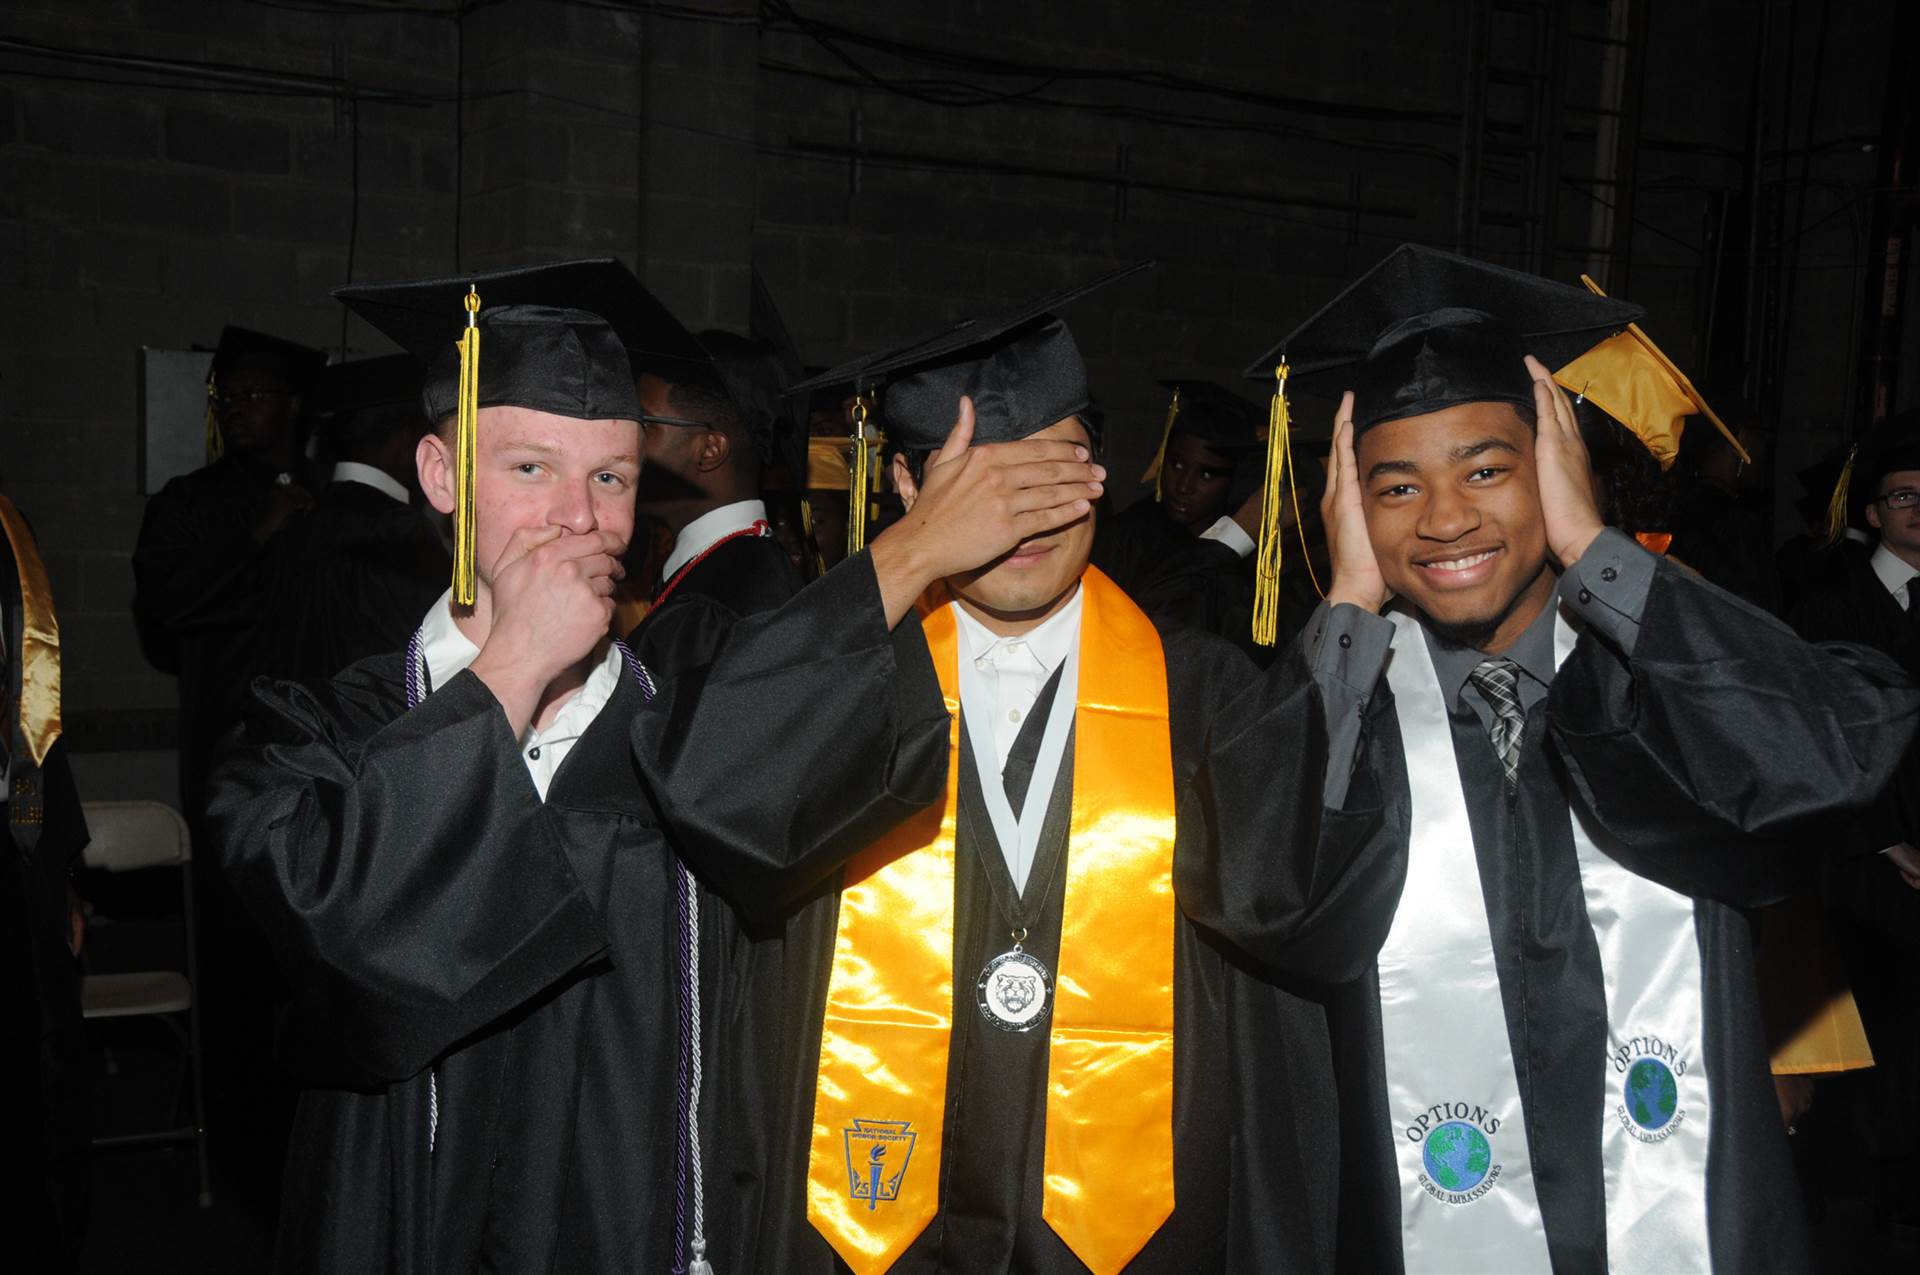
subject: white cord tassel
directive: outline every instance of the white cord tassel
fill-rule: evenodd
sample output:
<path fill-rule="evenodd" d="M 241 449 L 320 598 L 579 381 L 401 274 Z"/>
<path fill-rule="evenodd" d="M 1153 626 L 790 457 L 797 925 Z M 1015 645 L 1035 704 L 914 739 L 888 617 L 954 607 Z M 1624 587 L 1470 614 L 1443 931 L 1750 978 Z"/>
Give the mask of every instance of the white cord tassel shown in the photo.
<path fill-rule="evenodd" d="M 428 1112 L 429 1125 L 428 1136 L 428 1147 L 429 1155 L 433 1153 L 437 1134 L 438 1112 L 437 1089 L 437 1070 L 429 1070 Z"/>
<path fill-rule="evenodd" d="M 703 1059 L 701 1017 L 699 904 L 694 876 L 682 865 L 681 869 L 689 922 L 690 955 L 689 960 L 690 1034 L 691 1059 L 687 1133 L 692 1181 L 693 1213 L 689 1243 L 690 1259 L 686 1275 L 713 1275 L 713 1268 L 706 1259 L 707 1243 L 704 1234 L 704 1177 L 699 1135 L 699 1115 Z"/>

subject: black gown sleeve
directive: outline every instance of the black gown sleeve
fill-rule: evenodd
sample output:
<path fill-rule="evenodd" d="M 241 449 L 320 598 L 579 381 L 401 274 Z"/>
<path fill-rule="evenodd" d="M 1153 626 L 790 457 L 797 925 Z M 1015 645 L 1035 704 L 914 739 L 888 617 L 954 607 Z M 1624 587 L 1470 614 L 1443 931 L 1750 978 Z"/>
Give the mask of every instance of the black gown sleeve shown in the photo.
<path fill-rule="evenodd" d="M 1654 870 L 1681 888 L 1738 903 L 1770 902 L 1788 882 L 1760 865 L 1800 846 L 1819 845 L 1826 822 L 1865 807 L 1888 782 L 1920 720 L 1920 693 L 1891 659 L 1860 646 L 1807 643 L 1770 615 L 1684 570 L 1662 561 L 1653 576 L 1631 655 L 1593 633 L 1584 634 L 1554 680 L 1548 706 L 1556 750 L 1585 807 L 1629 854 L 1644 848 L 1661 862 Z"/>
<path fill-rule="evenodd" d="M 1365 719 L 1340 807 L 1324 805 L 1329 743 L 1325 701 L 1310 668 L 1304 642 L 1297 642 L 1263 675 L 1236 656 L 1237 675 L 1220 678 L 1206 691 L 1212 707 L 1202 759 L 1190 778 L 1176 777 L 1180 841 L 1175 863 L 1175 891 L 1186 915 L 1262 965 L 1328 983 L 1356 977 L 1366 969 L 1386 936 L 1404 882 L 1408 806 L 1399 785 L 1383 786 L 1380 777 L 1395 774 L 1381 736 L 1382 715 L 1391 713 L 1391 696 L 1376 693 L 1360 710 Z"/>
<path fill-rule="evenodd" d="M 923 634 L 911 615 L 889 634 L 871 561 L 864 553 L 842 563 L 777 610 L 746 617 L 733 624 L 711 664 L 684 671 L 634 720 L 635 758 L 677 846 L 694 868 L 751 919 L 767 918 L 785 909 L 891 827 L 940 796 L 946 780 L 949 719 Z"/>
<path fill-rule="evenodd" d="M 496 700 L 475 674 L 463 672 L 409 712 L 360 665 L 313 691 L 292 683 L 257 683 L 242 731 L 232 739 L 210 786 L 209 817 L 219 864 L 270 942 L 293 991 L 291 1038 L 314 1046 L 299 1062 L 308 1073 L 337 1071 L 335 1084 L 386 1084 L 415 1074 L 462 1039 L 532 998 L 607 946 L 597 910 L 586 897 Z"/>
<path fill-rule="evenodd" d="M 673 681 L 689 671 L 710 664 L 722 642 L 741 617 L 732 607 L 707 595 L 690 594 L 650 612 L 628 640 L 657 682 Z"/>

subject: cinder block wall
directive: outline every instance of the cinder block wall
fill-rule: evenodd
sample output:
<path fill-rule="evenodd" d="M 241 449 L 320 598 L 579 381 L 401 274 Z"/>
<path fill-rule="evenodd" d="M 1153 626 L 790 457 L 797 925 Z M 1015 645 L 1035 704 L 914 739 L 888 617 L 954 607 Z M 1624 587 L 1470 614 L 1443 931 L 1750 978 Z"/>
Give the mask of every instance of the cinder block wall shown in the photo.
<path fill-rule="evenodd" d="M 0 24 L 0 485 L 37 524 L 63 613 L 71 744 L 101 758 L 88 775 L 113 776 L 115 751 L 166 748 L 175 687 L 141 660 L 129 618 L 130 554 L 144 504 L 137 468 L 137 348 L 209 345 L 230 321 L 362 355 L 386 346 L 326 298 L 337 284 L 606 252 L 626 257 L 692 326 L 745 324 L 748 262 L 757 260 L 811 362 L 823 363 L 1143 257 L 1161 266 L 1069 312 L 1116 430 L 1114 466 L 1121 495 L 1153 446 L 1164 407 L 1155 378 L 1183 372 L 1227 377 L 1397 241 L 1452 242 L 1466 49 L 1465 0 L 1166 3 L 793 0 L 808 25 L 766 21 L 755 0 L 708 0 L 652 13 L 556 0 L 504 0 L 456 20 L 417 11 L 310 13 L 242 0 L 9 0 Z M 1774 135 L 1804 131 L 1810 66 L 1748 95 L 1756 23 L 1743 0 L 1656 9 L 1648 61 L 1632 296 L 1651 306 L 1649 326 L 1683 362 L 1694 355 L 1707 295 L 1700 254 L 1709 192 L 1737 188 L 1754 108 Z M 1788 417 L 1807 451 L 1840 416 L 1850 369 L 1846 337 L 1864 257 L 1854 206 L 1872 174 L 1887 51 L 1874 44 L 1891 0 L 1835 10 L 1815 138 Z M 1033 72 L 992 75 L 835 38 L 834 24 L 913 46 L 1032 64 Z M 1763 236 L 1790 233 L 1796 208 L 1778 200 L 1762 213 Z M 1799 171 L 1790 155 L 1772 160 L 1769 175 Z M 1570 76 L 1569 94 L 1588 90 L 1591 69 Z"/>

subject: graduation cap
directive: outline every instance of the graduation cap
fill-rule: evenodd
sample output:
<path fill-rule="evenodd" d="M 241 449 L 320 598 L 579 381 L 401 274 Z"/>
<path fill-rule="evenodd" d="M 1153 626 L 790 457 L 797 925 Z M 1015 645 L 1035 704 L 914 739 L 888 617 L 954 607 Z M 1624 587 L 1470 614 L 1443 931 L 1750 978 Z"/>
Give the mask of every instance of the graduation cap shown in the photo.
<path fill-rule="evenodd" d="M 1609 337 L 1556 370 L 1553 377 L 1560 385 L 1599 408 L 1634 434 L 1653 454 L 1663 470 L 1669 469 L 1678 455 L 1681 434 L 1688 416 L 1704 415 L 1748 464 L 1752 457 L 1678 366 L 1633 322 L 1624 331 Z M 1594 296 L 1606 296 L 1597 283 L 1584 273 L 1580 280 Z"/>
<path fill-rule="evenodd" d="M 1269 437 L 1268 492 L 1256 564 L 1255 639 L 1270 645 L 1276 632 L 1280 558 L 1278 492 L 1282 473 L 1292 475 L 1286 390 L 1290 375 L 1316 386 L 1353 390 L 1355 430 L 1473 402 L 1505 402 L 1529 409 L 1534 404 L 1532 379 L 1522 360 L 1530 352 L 1549 367 L 1562 366 L 1643 315 L 1639 307 L 1517 271 L 1409 243 L 1400 246 L 1248 367 L 1247 377 L 1275 382 Z"/>
<path fill-rule="evenodd" d="M 643 359 L 703 361 L 704 357 L 679 324 L 616 259 L 601 258 L 434 280 L 345 287 L 332 294 L 364 319 L 418 357 L 424 365 L 423 410 L 429 422 L 456 417 L 455 602 L 471 606 L 475 595 L 473 480 L 478 410 L 489 406 L 514 406 L 579 420 L 640 419 L 633 367 Z"/>
<path fill-rule="evenodd" d="M 1067 326 L 1053 312 L 1080 297 L 1153 266 L 1145 260 L 1031 301 L 994 316 L 967 319 L 911 343 L 856 359 L 789 388 L 794 395 L 829 386 L 851 386 L 861 398 L 855 409 L 852 488 L 864 489 L 866 398 L 882 386 L 889 442 L 905 452 L 937 451 L 952 429 L 961 396 L 971 397 L 975 408 L 975 443 L 1015 442 L 1092 406 L 1085 366 Z M 864 511 L 858 498 L 849 523 L 850 547 L 857 549 L 856 529 L 864 540 Z"/>
<path fill-rule="evenodd" d="M 421 362 L 411 354 L 402 353 L 329 365 L 321 371 L 314 390 L 314 410 L 319 431 L 338 443 L 350 443 L 365 438 L 385 422 L 400 419 L 403 413 L 424 427 L 428 421 L 420 413 L 423 372 Z"/>
<path fill-rule="evenodd" d="M 224 441 L 220 432 L 216 407 L 223 381 L 242 373 L 263 373 L 278 379 L 295 395 L 305 395 L 325 365 L 327 355 L 322 351 L 251 329 L 230 325 L 223 328 L 209 368 L 207 386 L 209 400 L 206 418 L 207 459 L 210 464 L 224 453 Z"/>
<path fill-rule="evenodd" d="M 1215 449 L 1234 456 L 1256 450 L 1264 440 L 1264 423 L 1253 403 L 1214 382 L 1189 378 L 1159 381 L 1171 394 L 1159 447 L 1139 481 L 1155 483 L 1155 500 L 1162 499 L 1161 474 L 1169 441 L 1175 431 L 1191 436 Z"/>

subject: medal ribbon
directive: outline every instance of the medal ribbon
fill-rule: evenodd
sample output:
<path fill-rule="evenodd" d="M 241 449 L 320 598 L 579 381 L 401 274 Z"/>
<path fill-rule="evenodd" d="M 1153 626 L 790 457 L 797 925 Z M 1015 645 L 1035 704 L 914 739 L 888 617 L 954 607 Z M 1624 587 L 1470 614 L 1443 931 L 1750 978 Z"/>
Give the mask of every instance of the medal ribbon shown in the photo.
<path fill-rule="evenodd" d="M 1120 1271 L 1170 1215 L 1174 1202 L 1172 1139 L 1173 1055 L 1174 798 L 1164 656 L 1153 624 L 1099 571 L 1084 574 L 1081 648 L 1073 800 L 1061 943 L 1050 1038 L 1042 1216 L 1095 1275 Z M 958 636 L 949 607 L 927 614 L 923 627 L 951 719 L 946 796 L 853 859 L 846 870 L 822 1035 L 808 1181 L 808 1218 L 857 1275 L 886 1271 L 936 1215 L 953 1005 L 953 894 L 959 764 Z"/>

